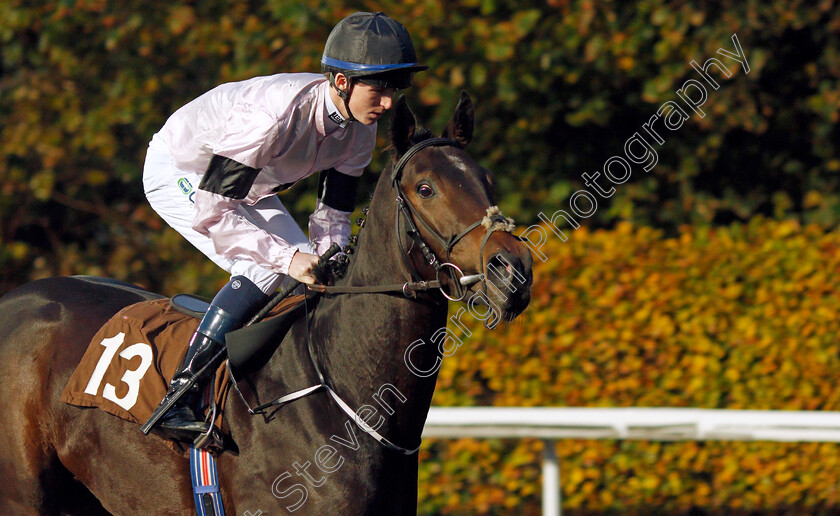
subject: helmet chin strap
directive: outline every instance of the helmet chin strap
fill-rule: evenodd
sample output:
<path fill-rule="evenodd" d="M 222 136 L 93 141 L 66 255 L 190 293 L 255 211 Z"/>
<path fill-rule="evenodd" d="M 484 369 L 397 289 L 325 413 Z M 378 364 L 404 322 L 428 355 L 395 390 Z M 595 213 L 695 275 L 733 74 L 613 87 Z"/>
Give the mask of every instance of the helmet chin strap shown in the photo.
<path fill-rule="evenodd" d="M 354 85 L 353 81 L 345 76 L 347 82 L 347 86 L 346 90 L 342 90 L 336 86 L 333 78 L 332 85 L 336 88 L 337 93 L 344 103 L 348 116 L 347 118 L 348 122 L 353 122 L 357 120 L 352 113 L 349 105 L 350 97 Z"/>

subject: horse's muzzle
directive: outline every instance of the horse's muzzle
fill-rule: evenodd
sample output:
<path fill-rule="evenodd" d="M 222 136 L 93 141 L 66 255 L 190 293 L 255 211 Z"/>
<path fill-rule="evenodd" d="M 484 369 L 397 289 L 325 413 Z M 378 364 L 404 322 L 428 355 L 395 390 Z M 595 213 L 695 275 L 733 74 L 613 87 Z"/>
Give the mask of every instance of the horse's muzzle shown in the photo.
<path fill-rule="evenodd" d="M 530 301 L 530 288 L 533 281 L 532 269 L 532 260 L 529 253 L 520 257 L 506 250 L 502 250 L 491 256 L 487 263 L 485 274 L 487 282 L 487 292 L 493 302 L 501 311 L 502 320 L 510 321 L 520 314 L 528 305 Z"/>

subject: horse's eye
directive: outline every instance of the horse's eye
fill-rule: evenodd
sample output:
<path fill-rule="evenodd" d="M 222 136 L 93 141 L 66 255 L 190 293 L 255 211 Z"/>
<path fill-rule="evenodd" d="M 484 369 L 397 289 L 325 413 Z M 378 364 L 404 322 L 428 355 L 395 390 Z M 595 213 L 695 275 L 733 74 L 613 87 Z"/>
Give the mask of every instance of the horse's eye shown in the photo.
<path fill-rule="evenodd" d="M 418 195 L 422 198 L 428 198 L 434 195 L 434 190 L 427 184 L 420 184 L 417 188 Z"/>

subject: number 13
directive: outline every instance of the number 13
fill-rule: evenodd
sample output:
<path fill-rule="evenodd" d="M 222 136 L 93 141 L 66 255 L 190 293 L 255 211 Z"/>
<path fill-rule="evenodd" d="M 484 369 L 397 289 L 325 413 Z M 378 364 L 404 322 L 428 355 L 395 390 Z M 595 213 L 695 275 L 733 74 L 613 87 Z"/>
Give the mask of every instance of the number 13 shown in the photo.
<path fill-rule="evenodd" d="M 140 366 L 134 370 L 127 370 L 120 380 L 128 386 L 128 393 L 122 398 L 117 396 L 115 386 L 109 383 L 105 384 L 102 394 L 103 398 L 110 400 L 124 409 L 129 410 L 136 404 L 139 392 L 139 383 L 151 365 L 153 355 L 151 347 L 144 343 L 137 343 L 126 348 L 118 355 L 127 360 L 139 355 L 141 359 Z M 117 350 L 124 342 L 125 334 L 121 332 L 115 336 L 103 339 L 100 344 L 105 347 L 105 351 L 100 358 L 84 391 L 87 394 L 96 396 L 105 373 Z"/>

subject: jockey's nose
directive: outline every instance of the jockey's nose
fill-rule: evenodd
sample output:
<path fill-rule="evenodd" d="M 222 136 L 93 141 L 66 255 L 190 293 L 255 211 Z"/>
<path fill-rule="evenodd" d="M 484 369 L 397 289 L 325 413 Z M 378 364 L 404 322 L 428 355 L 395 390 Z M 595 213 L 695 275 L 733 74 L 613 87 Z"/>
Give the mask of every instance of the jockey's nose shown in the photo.
<path fill-rule="evenodd" d="M 390 92 L 382 95 L 380 104 L 383 108 L 387 110 L 391 108 L 392 107 L 393 97 L 393 91 L 391 90 Z"/>

